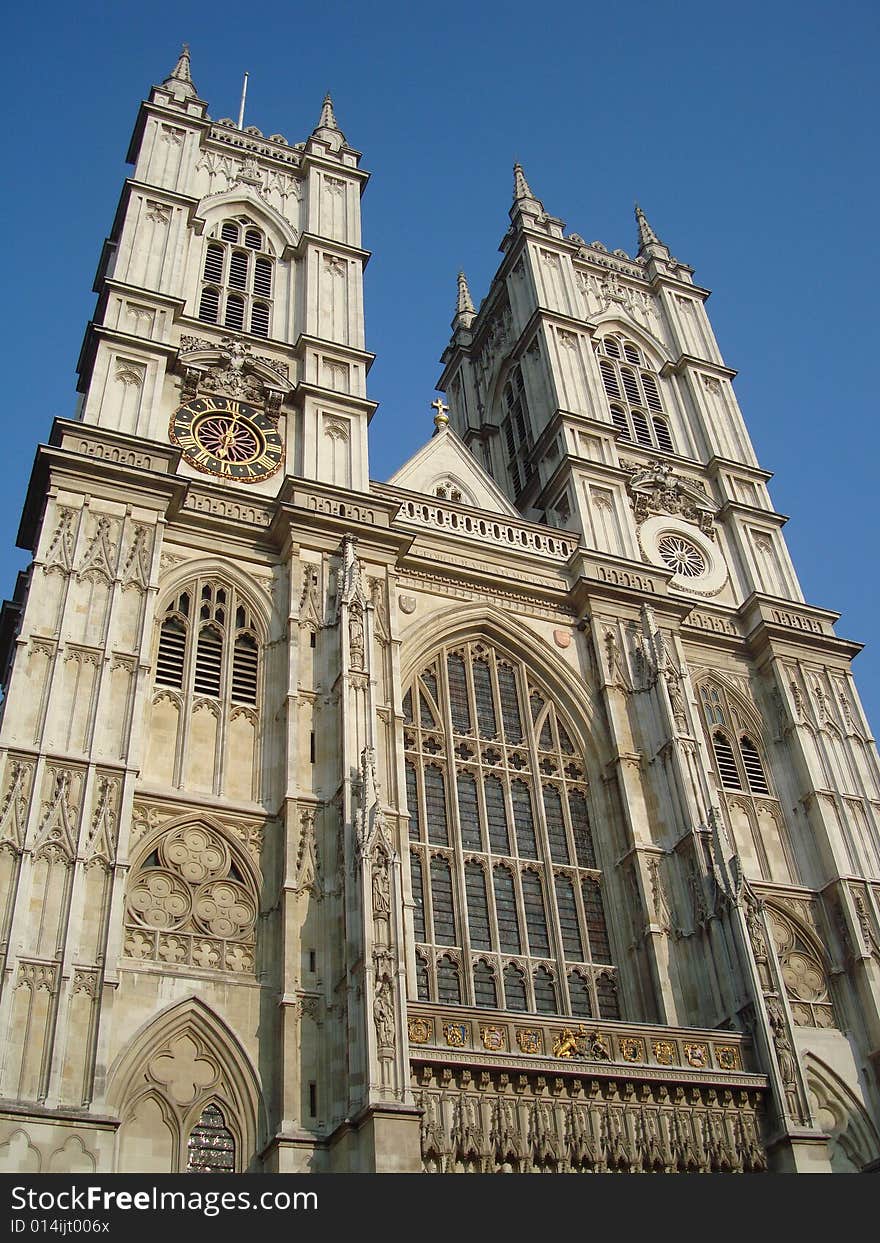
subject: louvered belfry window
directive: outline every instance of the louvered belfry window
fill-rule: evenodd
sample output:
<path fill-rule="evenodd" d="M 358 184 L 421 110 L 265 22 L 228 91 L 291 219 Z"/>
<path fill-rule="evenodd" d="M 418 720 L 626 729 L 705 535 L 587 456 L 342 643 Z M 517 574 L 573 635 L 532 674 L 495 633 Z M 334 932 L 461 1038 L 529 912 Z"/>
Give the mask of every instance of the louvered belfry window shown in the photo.
<path fill-rule="evenodd" d="M 574 733 L 543 688 L 534 684 L 525 665 L 488 643 L 475 640 L 444 650 L 425 665 L 404 694 L 406 794 L 409 818 L 411 882 L 418 967 L 413 993 L 434 1002 L 537 1013 L 618 1018 L 617 986 L 594 838 L 594 819 L 583 757 L 572 740 Z"/>
<path fill-rule="evenodd" d="M 758 732 L 749 733 L 743 730 L 744 714 L 727 692 L 716 682 L 704 682 L 699 689 L 704 719 L 708 729 L 718 779 L 725 790 L 735 791 L 774 798 L 769 783 Z"/>
<path fill-rule="evenodd" d="M 231 705 L 257 705 L 260 673 L 260 648 L 256 627 L 250 608 L 230 585 L 208 578 L 189 583 L 179 591 L 166 609 L 160 623 L 155 675 L 156 685 L 175 689 L 198 699 L 210 699 Z"/>
<path fill-rule="evenodd" d="M 600 375 L 608 402 L 612 421 L 622 440 L 632 441 L 644 447 L 674 454 L 675 449 L 656 378 L 641 348 L 631 341 L 617 335 L 607 335 L 596 343 Z"/>
<path fill-rule="evenodd" d="M 245 217 L 223 221 L 213 237 L 207 242 L 202 271 L 202 285 L 199 296 L 198 318 L 207 323 L 223 324 L 226 328 L 268 338 L 270 330 L 274 275 L 274 260 L 270 253 L 270 245 L 263 232 Z"/>

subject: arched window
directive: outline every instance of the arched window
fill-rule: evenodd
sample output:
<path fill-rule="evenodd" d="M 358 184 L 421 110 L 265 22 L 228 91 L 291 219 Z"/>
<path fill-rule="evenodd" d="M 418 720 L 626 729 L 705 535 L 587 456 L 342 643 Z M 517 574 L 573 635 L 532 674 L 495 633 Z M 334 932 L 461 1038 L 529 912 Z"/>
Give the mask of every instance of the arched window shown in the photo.
<path fill-rule="evenodd" d="M 264 233 L 245 217 L 223 221 L 207 243 L 202 273 L 203 285 L 199 299 L 198 318 L 208 323 L 220 323 L 235 331 L 250 331 L 253 335 L 268 337 L 270 331 L 274 273 L 274 260 Z"/>
<path fill-rule="evenodd" d="M 529 481 L 533 472 L 528 460 L 532 445 L 532 437 L 529 411 L 521 367 L 517 365 L 512 368 L 503 390 L 502 401 L 501 427 L 507 462 L 507 467 L 513 495 L 517 496 Z"/>
<path fill-rule="evenodd" d="M 409 810 L 413 925 L 420 963 L 415 984 L 417 996 L 448 1004 L 454 991 L 461 1004 L 565 1015 L 618 1017 L 614 976 L 584 761 L 572 740 L 573 732 L 544 690 L 530 683 L 527 667 L 486 642 L 470 641 L 445 650 L 422 668 L 404 694 L 406 795 Z"/>
<path fill-rule="evenodd" d="M 668 453 L 675 452 L 668 421 L 664 413 L 657 380 L 638 346 L 619 335 L 608 335 L 596 343 L 600 373 L 609 405 L 612 421 L 622 440 L 633 441 L 645 447 Z"/>
<path fill-rule="evenodd" d="M 726 790 L 747 792 L 756 795 L 773 797 L 759 743 L 742 728 L 742 713 L 721 686 L 713 682 L 704 682 L 700 688 L 700 698 L 705 722 L 708 730 L 717 772 L 721 786 Z"/>
<path fill-rule="evenodd" d="M 186 1173 L 227 1173 L 235 1171 L 235 1143 L 232 1133 L 227 1129 L 222 1111 L 213 1103 L 206 1106 L 202 1111 L 198 1122 L 189 1135 L 187 1146 L 188 1157 Z"/>
<path fill-rule="evenodd" d="M 156 738 L 147 758 L 150 767 L 160 776 L 175 783 L 192 771 L 196 746 L 204 759 L 205 771 L 198 781 L 201 788 L 207 780 L 215 793 L 227 792 L 252 797 L 253 765 L 246 762 L 246 753 L 254 754 L 261 689 L 261 643 L 257 624 L 248 601 L 230 584 L 208 576 L 195 579 L 179 589 L 159 619 L 155 669 L 154 713 L 172 714 L 161 725 L 155 720 Z M 193 717 L 204 709 L 215 723 L 209 733 L 191 728 L 183 733 L 190 743 L 187 751 L 168 745 L 167 735 L 177 733 L 181 719 Z M 216 762 L 209 762 L 206 746 L 218 752 Z M 159 736 L 166 733 L 163 753 Z"/>
<path fill-rule="evenodd" d="M 793 1020 L 797 1026 L 828 1028 L 837 1026 L 829 978 L 823 956 L 809 935 L 802 931 L 797 922 L 769 903 L 766 908 L 769 924 Z"/>

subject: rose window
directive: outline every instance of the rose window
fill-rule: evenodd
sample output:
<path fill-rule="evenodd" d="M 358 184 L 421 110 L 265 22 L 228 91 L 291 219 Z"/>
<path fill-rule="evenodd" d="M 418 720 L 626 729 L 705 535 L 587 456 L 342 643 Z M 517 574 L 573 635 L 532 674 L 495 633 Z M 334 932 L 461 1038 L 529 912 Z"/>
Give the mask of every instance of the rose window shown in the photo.
<path fill-rule="evenodd" d="M 678 534 L 668 533 L 661 536 L 657 543 L 658 552 L 665 565 L 679 575 L 689 578 L 695 578 L 705 574 L 707 567 L 706 560 L 702 553 L 695 545 Z"/>

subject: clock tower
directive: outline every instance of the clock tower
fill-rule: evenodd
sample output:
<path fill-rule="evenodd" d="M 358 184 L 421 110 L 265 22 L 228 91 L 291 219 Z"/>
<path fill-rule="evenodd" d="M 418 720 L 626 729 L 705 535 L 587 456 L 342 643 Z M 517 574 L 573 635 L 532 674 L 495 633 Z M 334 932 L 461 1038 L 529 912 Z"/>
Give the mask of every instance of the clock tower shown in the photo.
<path fill-rule="evenodd" d="M 0 1131 L 3 1168 L 55 1170 L 297 1169 L 312 1162 L 316 1136 L 333 1134 L 336 1168 L 416 1168 L 419 1130 L 402 1053 L 403 971 L 399 915 L 376 934 L 366 923 L 360 875 L 370 864 L 356 822 L 389 866 L 375 888 L 400 910 L 400 862 L 392 862 L 375 795 L 388 764 L 375 758 L 376 713 L 390 713 L 385 673 L 369 666 L 375 615 L 387 616 L 386 567 L 396 541 L 388 529 L 394 506 L 368 493 L 366 377 L 373 357 L 364 348 L 360 198 L 368 177 L 337 123 L 329 95 L 304 142 L 210 117 L 193 81 L 186 45 L 173 70 L 140 107 L 128 155 L 132 166 L 97 270 L 97 305 L 79 357 L 79 418 L 57 421 L 37 460 L 18 541 L 35 555 L 4 615 L 8 641 L 0 852 L 4 900 L 0 1096 L 24 1103 L 27 1126 Z M 383 529 L 369 559 L 355 554 L 364 521 Z"/>
<path fill-rule="evenodd" d="M 635 255 L 568 232 L 534 194 L 518 164 L 500 266 L 478 308 L 462 274 L 431 438 L 384 484 L 368 478 L 363 276 L 359 199 L 367 178 L 327 99 L 304 142 L 207 116 L 186 50 L 140 108 L 128 157 L 133 166 L 99 263 L 96 309 L 79 360 L 81 406 L 38 449 L 17 541 L 33 555 L 0 624 L 0 1169 L 22 1173 L 856 1171 L 880 1165 L 880 761 L 849 668 L 860 647 L 835 633 L 836 614 L 806 602 L 705 307 L 707 295 L 638 211 Z"/>

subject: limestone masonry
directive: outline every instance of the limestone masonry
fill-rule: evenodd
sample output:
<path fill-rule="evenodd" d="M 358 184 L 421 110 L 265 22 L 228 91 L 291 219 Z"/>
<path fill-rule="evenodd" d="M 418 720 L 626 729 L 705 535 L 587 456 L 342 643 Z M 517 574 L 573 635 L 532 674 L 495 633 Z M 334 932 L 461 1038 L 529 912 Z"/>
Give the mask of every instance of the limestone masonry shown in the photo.
<path fill-rule="evenodd" d="M 0 740 L 0 1168 L 9 1171 L 861 1171 L 880 1162 L 880 766 L 849 668 L 859 646 L 834 635 L 835 614 L 805 603 L 759 466 L 691 269 L 673 256 L 637 207 L 637 256 L 585 241 L 546 210 L 518 165 L 500 266 L 478 310 L 461 274 L 431 439 L 385 484 L 369 479 L 367 378 L 360 201 L 367 176 L 326 101 L 306 142 L 209 119 L 185 51 L 140 109 L 79 365 L 81 406 L 39 449 L 18 539 L 34 556 L 1 616 L 4 710 Z"/>

